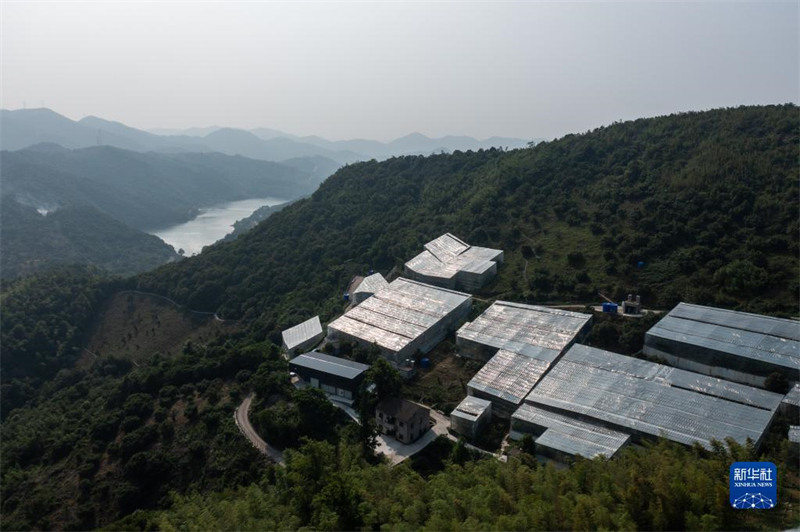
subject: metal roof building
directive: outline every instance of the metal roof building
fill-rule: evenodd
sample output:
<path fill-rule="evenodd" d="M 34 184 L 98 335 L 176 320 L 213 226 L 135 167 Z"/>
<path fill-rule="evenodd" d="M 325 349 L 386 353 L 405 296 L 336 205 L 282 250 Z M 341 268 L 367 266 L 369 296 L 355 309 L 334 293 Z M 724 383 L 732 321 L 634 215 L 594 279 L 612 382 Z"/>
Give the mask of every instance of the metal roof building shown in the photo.
<path fill-rule="evenodd" d="M 428 352 L 444 339 L 448 332 L 456 327 L 468 316 L 472 302 L 470 295 L 428 285 L 403 278 L 398 278 L 351 310 L 328 325 L 328 337 L 335 341 L 356 342 L 366 346 L 377 345 L 388 360 L 402 367 L 407 359 L 412 358 L 417 351 L 424 353 Z"/>
<path fill-rule="evenodd" d="M 781 410 L 789 416 L 792 423 L 796 423 L 800 422 L 800 384 L 795 384 L 788 392 L 785 396 L 781 404 Z"/>
<path fill-rule="evenodd" d="M 473 396 L 489 400 L 494 404 L 494 413 L 502 417 L 508 417 L 523 401 L 549 367 L 559 353 L 555 352 L 547 353 L 547 358 L 536 358 L 504 350 L 500 350 L 489 360 L 467 384 L 468 393 Z"/>
<path fill-rule="evenodd" d="M 764 386 L 766 377 L 774 372 L 783 372 L 790 381 L 800 382 L 800 323 L 789 320 L 689 304 L 681 303 L 646 333 L 644 351 L 647 355 L 659 357 L 674 366 L 756 386 Z"/>
<path fill-rule="evenodd" d="M 388 283 L 380 273 L 376 273 L 364 278 L 353 290 L 351 294 L 353 300 L 355 304 L 358 304 L 370 297 L 375 293 L 388 286 Z"/>
<path fill-rule="evenodd" d="M 477 397 L 467 396 L 449 415 L 452 430 L 474 439 L 478 433 L 482 428 L 491 418 L 492 406 L 491 402 Z"/>
<path fill-rule="evenodd" d="M 750 437 L 758 446 L 784 396 L 748 386 L 718 379 L 581 345 L 575 345 L 566 352 L 526 398 L 527 404 L 630 434 L 635 438 L 663 436 L 670 440 L 689 445 L 696 441 L 708 448 L 712 439 L 721 441 L 729 437 L 742 444 Z"/>
<path fill-rule="evenodd" d="M 591 459 L 603 454 L 607 459 L 613 457 L 619 449 L 628 443 L 630 434 L 606 428 L 596 424 L 527 404 L 523 404 L 512 416 L 510 437 L 518 440 L 525 434 L 529 434 L 535 438 L 537 453 L 556 458 L 571 457 L 578 455 Z"/>
<path fill-rule="evenodd" d="M 290 370 L 297 373 L 306 383 L 315 388 L 319 388 L 338 400 L 350 403 L 357 395 L 358 389 L 369 366 L 353 361 L 313 351 L 308 353 L 302 354 L 292 359 L 289 363 Z"/>
<path fill-rule="evenodd" d="M 293 353 L 305 351 L 309 349 L 322 340 L 324 335 L 318 315 L 314 317 L 282 332 L 283 343 L 282 347 L 289 353 Z"/>
<path fill-rule="evenodd" d="M 496 275 L 497 265 L 503 262 L 503 251 L 494 249 L 471 246 L 448 232 L 425 245 L 425 251 L 405 263 L 405 274 L 416 280 L 435 285 L 453 289 L 476 290 L 482 287 Z"/>
<path fill-rule="evenodd" d="M 470 358 L 487 360 L 501 349 L 543 360 L 555 361 L 558 355 L 588 331 L 592 319 L 591 315 L 551 308 L 501 301 L 497 301 L 475 320 L 465 324 L 457 331 L 456 340 L 460 355 Z"/>

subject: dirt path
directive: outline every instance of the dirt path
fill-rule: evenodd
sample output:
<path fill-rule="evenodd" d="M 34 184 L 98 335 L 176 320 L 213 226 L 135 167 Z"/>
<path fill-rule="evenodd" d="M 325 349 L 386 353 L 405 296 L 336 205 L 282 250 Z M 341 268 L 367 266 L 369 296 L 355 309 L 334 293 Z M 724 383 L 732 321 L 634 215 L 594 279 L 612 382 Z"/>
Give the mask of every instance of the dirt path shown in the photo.
<path fill-rule="evenodd" d="M 244 436 L 248 438 L 254 447 L 267 456 L 276 463 L 282 466 L 285 465 L 282 452 L 267 444 L 258 434 L 250 423 L 248 414 L 254 394 L 250 393 L 243 401 L 234 413 L 235 423 Z"/>

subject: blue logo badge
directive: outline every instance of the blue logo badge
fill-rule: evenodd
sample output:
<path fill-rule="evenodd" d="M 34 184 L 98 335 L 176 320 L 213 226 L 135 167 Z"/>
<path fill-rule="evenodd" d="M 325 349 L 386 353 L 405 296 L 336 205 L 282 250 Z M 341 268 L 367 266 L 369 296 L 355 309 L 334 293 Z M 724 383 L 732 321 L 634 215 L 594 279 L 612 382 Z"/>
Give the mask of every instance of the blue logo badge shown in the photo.
<path fill-rule="evenodd" d="M 777 469 L 774 463 L 768 462 L 735 462 L 730 467 L 730 495 L 729 499 L 732 506 L 737 509 L 771 509 L 777 505 Z"/>

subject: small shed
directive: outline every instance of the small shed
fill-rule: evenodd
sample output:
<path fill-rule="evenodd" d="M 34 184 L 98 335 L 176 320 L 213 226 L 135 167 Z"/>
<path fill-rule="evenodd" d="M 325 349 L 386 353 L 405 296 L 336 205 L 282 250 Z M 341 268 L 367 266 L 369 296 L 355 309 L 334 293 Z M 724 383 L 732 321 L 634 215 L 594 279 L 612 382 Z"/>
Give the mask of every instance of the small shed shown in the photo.
<path fill-rule="evenodd" d="M 318 316 L 313 316 L 315 317 L 283 331 L 282 334 L 283 341 L 282 348 L 291 355 L 307 351 L 321 341 L 324 337 L 324 333 Z"/>
<path fill-rule="evenodd" d="M 451 429 L 471 439 L 476 437 L 491 418 L 492 408 L 492 403 L 487 400 L 471 396 L 467 396 L 450 414 Z"/>
<path fill-rule="evenodd" d="M 357 397 L 359 388 L 363 380 L 365 372 L 369 369 L 368 365 L 313 351 L 297 356 L 289 362 L 290 371 L 295 372 L 304 382 L 312 387 L 321 389 L 335 399 L 350 404 Z"/>
<path fill-rule="evenodd" d="M 356 305 L 362 302 L 380 290 L 387 287 L 388 283 L 380 273 L 376 273 L 366 277 L 352 290 L 351 295 L 354 304 Z"/>

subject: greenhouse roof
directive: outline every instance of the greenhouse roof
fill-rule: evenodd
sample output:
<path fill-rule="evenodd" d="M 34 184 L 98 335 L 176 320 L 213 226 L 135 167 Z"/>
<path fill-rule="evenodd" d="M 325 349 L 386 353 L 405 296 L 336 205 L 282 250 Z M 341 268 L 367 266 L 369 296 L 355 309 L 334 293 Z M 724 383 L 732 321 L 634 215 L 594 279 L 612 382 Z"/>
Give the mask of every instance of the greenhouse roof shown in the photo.
<path fill-rule="evenodd" d="M 646 333 L 650 336 L 654 336 L 682 343 L 696 345 L 701 347 L 767 363 L 800 372 L 800 323 L 790 320 L 681 303 Z"/>
<path fill-rule="evenodd" d="M 501 250 L 471 246 L 451 234 L 447 233 L 426 244 L 424 251 L 406 263 L 406 267 L 411 271 L 428 276 L 449 279 L 455 276 L 461 271 L 480 274 L 485 272 L 493 266 L 493 262 L 502 254 Z"/>
<path fill-rule="evenodd" d="M 282 334 L 283 341 L 287 349 L 291 351 L 298 346 L 323 334 L 321 324 L 318 316 L 313 316 L 315 317 L 283 331 Z"/>
<path fill-rule="evenodd" d="M 368 293 L 373 294 L 389 285 L 388 283 L 380 273 L 376 273 L 366 277 L 357 285 L 353 293 Z"/>
<path fill-rule="evenodd" d="M 592 320 L 590 315 L 563 310 L 501 301 L 497 301 L 473 321 L 465 324 L 457 331 L 457 336 L 481 344 L 537 358 L 554 360 L 564 348 L 574 341 L 577 335 Z"/>
<path fill-rule="evenodd" d="M 393 351 L 399 351 L 420 335 L 443 319 L 471 297 L 467 294 L 432 286 L 402 278 L 398 278 L 366 300 L 329 324 L 329 327 Z"/>
<path fill-rule="evenodd" d="M 451 412 L 450 416 L 457 416 L 474 422 L 491 406 L 491 402 L 477 397 L 468 396 Z"/>
<path fill-rule="evenodd" d="M 467 387 L 516 405 L 520 404 L 550 366 L 552 359 L 538 359 L 504 350 L 500 350 L 488 361 L 468 383 Z"/>
<path fill-rule="evenodd" d="M 590 459 L 603 454 L 608 458 L 612 457 L 618 450 L 628 442 L 630 435 L 626 433 L 606 428 L 592 423 L 549 411 L 524 403 L 512 416 L 512 425 L 514 420 L 519 420 L 545 429 L 543 433 L 536 438 L 536 444 L 546 447 L 571 455 L 580 455 Z"/>
<path fill-rule="evenodd" d="M 785 396 L 783 400 L 784 403 L 798 407 L 800 407 L 800 384 L 796 383 L 788 392 Z"/>
<path fill-rule="evenodd" d="M 707 447 L 712 439 L 722 441 L 728 436 L 743 444 L 748 437 L 757 443 L 771 421 L 782 396 L 750 387 L 699 375 L 695 376 L 689 372 L 581 345 L 571 347 L 526 398 L 528 403 L 558 410 L 655 437 L 662 436 L 687 445 L 697 441 Z"/>

